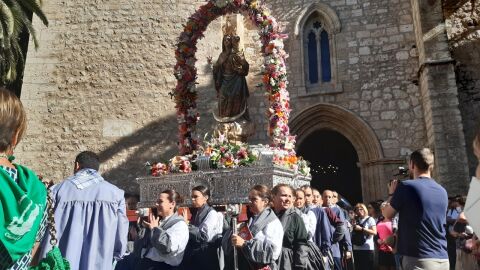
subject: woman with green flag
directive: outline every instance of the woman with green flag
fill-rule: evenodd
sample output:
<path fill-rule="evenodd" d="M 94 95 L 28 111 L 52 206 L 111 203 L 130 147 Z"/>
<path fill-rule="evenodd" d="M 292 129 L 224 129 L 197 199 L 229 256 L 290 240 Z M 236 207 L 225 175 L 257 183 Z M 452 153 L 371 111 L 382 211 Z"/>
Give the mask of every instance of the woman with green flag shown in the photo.
<path fill-rule="evenodd" d="M 26 115 L 21 101 L 11 92 L 0 87 L 0 269 L 16 270 L 21 269 L 27 269 L 32 260 L 32 251 L 45 232 L 46 218 L 46 200 L 47 192 L 45 187 L 34 172 L 23 166 L 13 163 L 13 151 L 20 140 L 26 128 Z"/>

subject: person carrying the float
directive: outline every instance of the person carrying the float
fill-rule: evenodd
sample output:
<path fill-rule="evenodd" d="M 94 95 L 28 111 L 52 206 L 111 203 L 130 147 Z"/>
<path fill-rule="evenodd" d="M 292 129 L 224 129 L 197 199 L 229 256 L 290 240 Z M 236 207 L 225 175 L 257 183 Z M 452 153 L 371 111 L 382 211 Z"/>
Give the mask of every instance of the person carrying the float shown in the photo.
<path fill-rule="evenodd" d="M 283 237 L 283 230 L 282 225 L 272 209 L 269 207 L 270 199 L 270 193 L 268 187 L 264 185 L 256 185 L 249 191 L 249 210 L 254 216 L 250 217 L 246 225 L 240 229 L 241 234 L 244 238 L 237 234 L 233 234 L 231 229 L 227 230 L 222 241 L 222 245 L 225 255 L 225 270 L 233 269 L 233 247 L 237 248 L 238 254 L 238 265 L 240 270 L 251 269 L 265 269 L 278 270 L 277 261 L 281 253 Z"/>
<path fill-rule="evenodd" d="M 294 206 L 301 212 L 301 216 L 306 226 L 309 241 L 313 241 L 313 237 L 315 234 L 316 227 L 317 223 L 317 219 L 315 215 L 310 209 L 310 208 L 306 206 L 305 199 L 305 191 L 300 188 L 295 190 L 295 197 Z"/>
<path fill-rule="evenodd" d="M 181 267 L 181 269 L 214 270 L 220 270 L 217 250 L 219 246 L 219 241 L 222 235 L 223 225 L 223 215 L 214 210 L 208 203 L 210 198 L 210 190 L 206 187 L 201 185 L 193 188 L 191 193 L 192 205 L 191 211 L 192 215 L 189 227 L 189 240 Z M 188 222 L 187 212 L 184 210 L 183 215 L 186 221 Z"/>
<path fill-rule="evenodd" d="M 283 238 L 282 252 L 278 262 L 280 270 L 301 269 L 324 269 L 323 264 L 323 259 L 319 249 L 313 243 L 308 241 L 308 233 L 304 222 L 301 216 L 301 212 L 293 206 L 294 198 L 294 190 L 289 184 L 279 184 L 272 189 L 273 203 L 274 211 L 281 222 L 285 232 Z"/>
<path fill-rule="evenodd" d="M 150 212 L 149 221 L 142 221 L 143 226 L 147 229 L 142 234 L 141 239 L 136 242 L 135 248 L 135 252 L 140 252 L 141 259 L 136 268 L 138 270 L 170 270 L 177 269 L 181 262 L 184 256 L 184 252 L 189 238 L 189 233 L 188 226 L 183 217 L 177 214 L 177 208 L 178 204 L 182 203 L 182 199 L 176 191 L 172 190 L 163 190 L 160 195 L 156 205 L 158 216 L 157 218 Z"/>
<path fill-rule="evenodd" d="M 329 208 L 330 213 L 324 209 L 314 204 L 307 205 L 308 201 L 312 201 L 314 190 L 309 185 L 305 185 L 295 190 L 296 197 L 294 205 L 302 214 L 302 218 L 306 226 L 309 237 L 309 243 L 311 248 L 314 252 L 315 256 L 320 255 L 323 259 L 323 263 L 322 267 L 325 269 L 331 269 L 333 264 L 333 259 L 331 252 L 332 239 L 338 239 L 338 237 L 343 237 L 343 233 L 340 235 L 334 234 L 330 225 L 330 219 L 329 214 L 334 219 L 336 218 L 334 213 Z M 322 204 L 322 199 L 320 195 L 318 203 Z M 340 222 L 336 229 L 344 225 Z M 307 200 L 307 194 L 309 194 L 310 199 Z M 315 245 L 311 245 L 313 241 Z M 316 252 L 320 250 L 320 253 Z"/>

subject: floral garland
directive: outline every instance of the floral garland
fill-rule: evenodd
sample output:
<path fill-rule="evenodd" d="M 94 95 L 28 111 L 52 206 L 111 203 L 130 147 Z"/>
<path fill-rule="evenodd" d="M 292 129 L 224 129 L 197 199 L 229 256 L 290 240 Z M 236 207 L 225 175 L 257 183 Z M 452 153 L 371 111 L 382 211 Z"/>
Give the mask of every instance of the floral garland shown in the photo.
<path fill-rule="evenodd" d="M 294 174 L 298 174 L 306 176 L 310 176 L 310 163 L 301 157 L 297 157 L 294 150 L 289 150 L 278 148 L 270 148 L 273 152 L 273 164 L 292 170 L 293 170 Z"/>
<path fill-rule="evenodd" d="M 177 62 L 174 68 L 174 73 L 177 80 L 177 86 L 171 94 L 175 99 L 179 126 L 179 146 L 181 155 L 189 154 L 197 149 L 199 141 L 195 131 L 199 116 L 196 105 L 197 95 L 195 84 L 197 73 L 195 66 L 196 59 L 195 57 L 197 41 L 202 37 L 210 22 L 223 15 L 236 12 L 241 12 L 249 17 L 259 29 L 265 61 L 263 67 L 263 82 L 269 102 L 269 107 L 267 111 L 267 116 L 269 120 L 268 134 L 271 139 L 271 145 L 282 149 L 286 147 L 292 149 L 295 142 L 295 138 L 289 135 L 288 119 L 290 114 L 289 94 L 286 88 L 288 83 L 287 78 L 285 60 L 288 56 L 284 49 L 283 40 L 288 36 L 280 33 L 278 24 L 275 19 L 266 8 L 255 0 L 211 0 L 206 4 L 200 7 L 189 19 L 180 36 L 175 54 Z"/>
<path fill-rule="evenodd" d="M 243 166 L 251 166 L 259 157 L 260 153 L 256 150 L 251 150 L 249 146 L 245 144 L 233 144 L 229 142 L 222 136 L 218 138 L 213 138 L 205 144 L 205 148 L 199 147 L 202 150 L 196 152 L 200 155 L 195 154 L 180 156 L 176 156 L 164 163 L 160 162 L 156 162 L 152 164 L 148 163 L 146 165 L 151 176 L 159 176 L 174 173 L 187 173 L 198 170 L 198 161 L 200 156 L 208 159 L 208 167 L 214 169 L 237 168 Z M 267 149 L 273 153 L 273 164 L 291 170 L 293 170 L 294 174 L 298 174 L 306 176 L 310 176 L 310 170 L 309 163 L 301 157 L 296 156 L 295 151 L 265 146 L 263 146 L 266 151 Z"/>

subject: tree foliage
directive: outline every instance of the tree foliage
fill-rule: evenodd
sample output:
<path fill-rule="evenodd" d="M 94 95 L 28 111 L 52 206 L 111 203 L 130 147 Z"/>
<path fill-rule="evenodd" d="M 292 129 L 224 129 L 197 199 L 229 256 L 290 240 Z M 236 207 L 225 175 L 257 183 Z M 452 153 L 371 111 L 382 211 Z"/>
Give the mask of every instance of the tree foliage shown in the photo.
<path fill-rule="evenodd" d="M 38 41 L 32 23 L 30 14 L 34 14 L 41 20 L 44 25 L 48 26 L 48 21 L 45 15 L 41 9 L 41 2 L 34 0 L 0 0 L 0 85 L 4 85 L 15 80 L 17 77 L 17 64 L 21 67 L 19 70 L 23 70 L 24 58 L 19 41 L 20 39 L 20 35 L 23 31 L 27 31 L 32 38 L 35 48 L 38 48 Z"/>

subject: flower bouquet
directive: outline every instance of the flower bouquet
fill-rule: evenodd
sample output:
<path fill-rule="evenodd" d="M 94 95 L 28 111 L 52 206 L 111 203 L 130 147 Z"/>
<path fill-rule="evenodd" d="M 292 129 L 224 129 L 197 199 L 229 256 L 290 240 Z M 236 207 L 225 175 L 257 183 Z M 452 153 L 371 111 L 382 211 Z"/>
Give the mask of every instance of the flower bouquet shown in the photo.
<path fill-rule="evenodd" d="M 193 156 L 189 155 L 185 156 L 176 156 L 171 159 L 170 159 L 169 163 L 170 171 L 173 172 L 179 172 L 188 173 L 192 171 L 192 165 L 191 161 Z"/>
<path fill-rule="evenodd" d="M 240 166 L 248 166 L 252 164 L 258 157 L 250 150 L 247 144 L 235 144 L 231 143 L 227 140 L 221 135 L 219 138 L 213 138 L 206 144 L 207 146 L 204 151 L 204 155 L 209 156 L 210 158 L 210 166 L 215 169 L 220 168 L 236 168 Z"/>
<path fill-rule="evenodd" d="M 165 174 L 169 173 L 169 168 L 167 164 L 165 163 L 159 162 L 155 162 L 152 164 L 151 165 L 148 161 L 146 164 L 146 166 L 150 174 L 150 175 L 155 176 L 165 175 Z"/>

